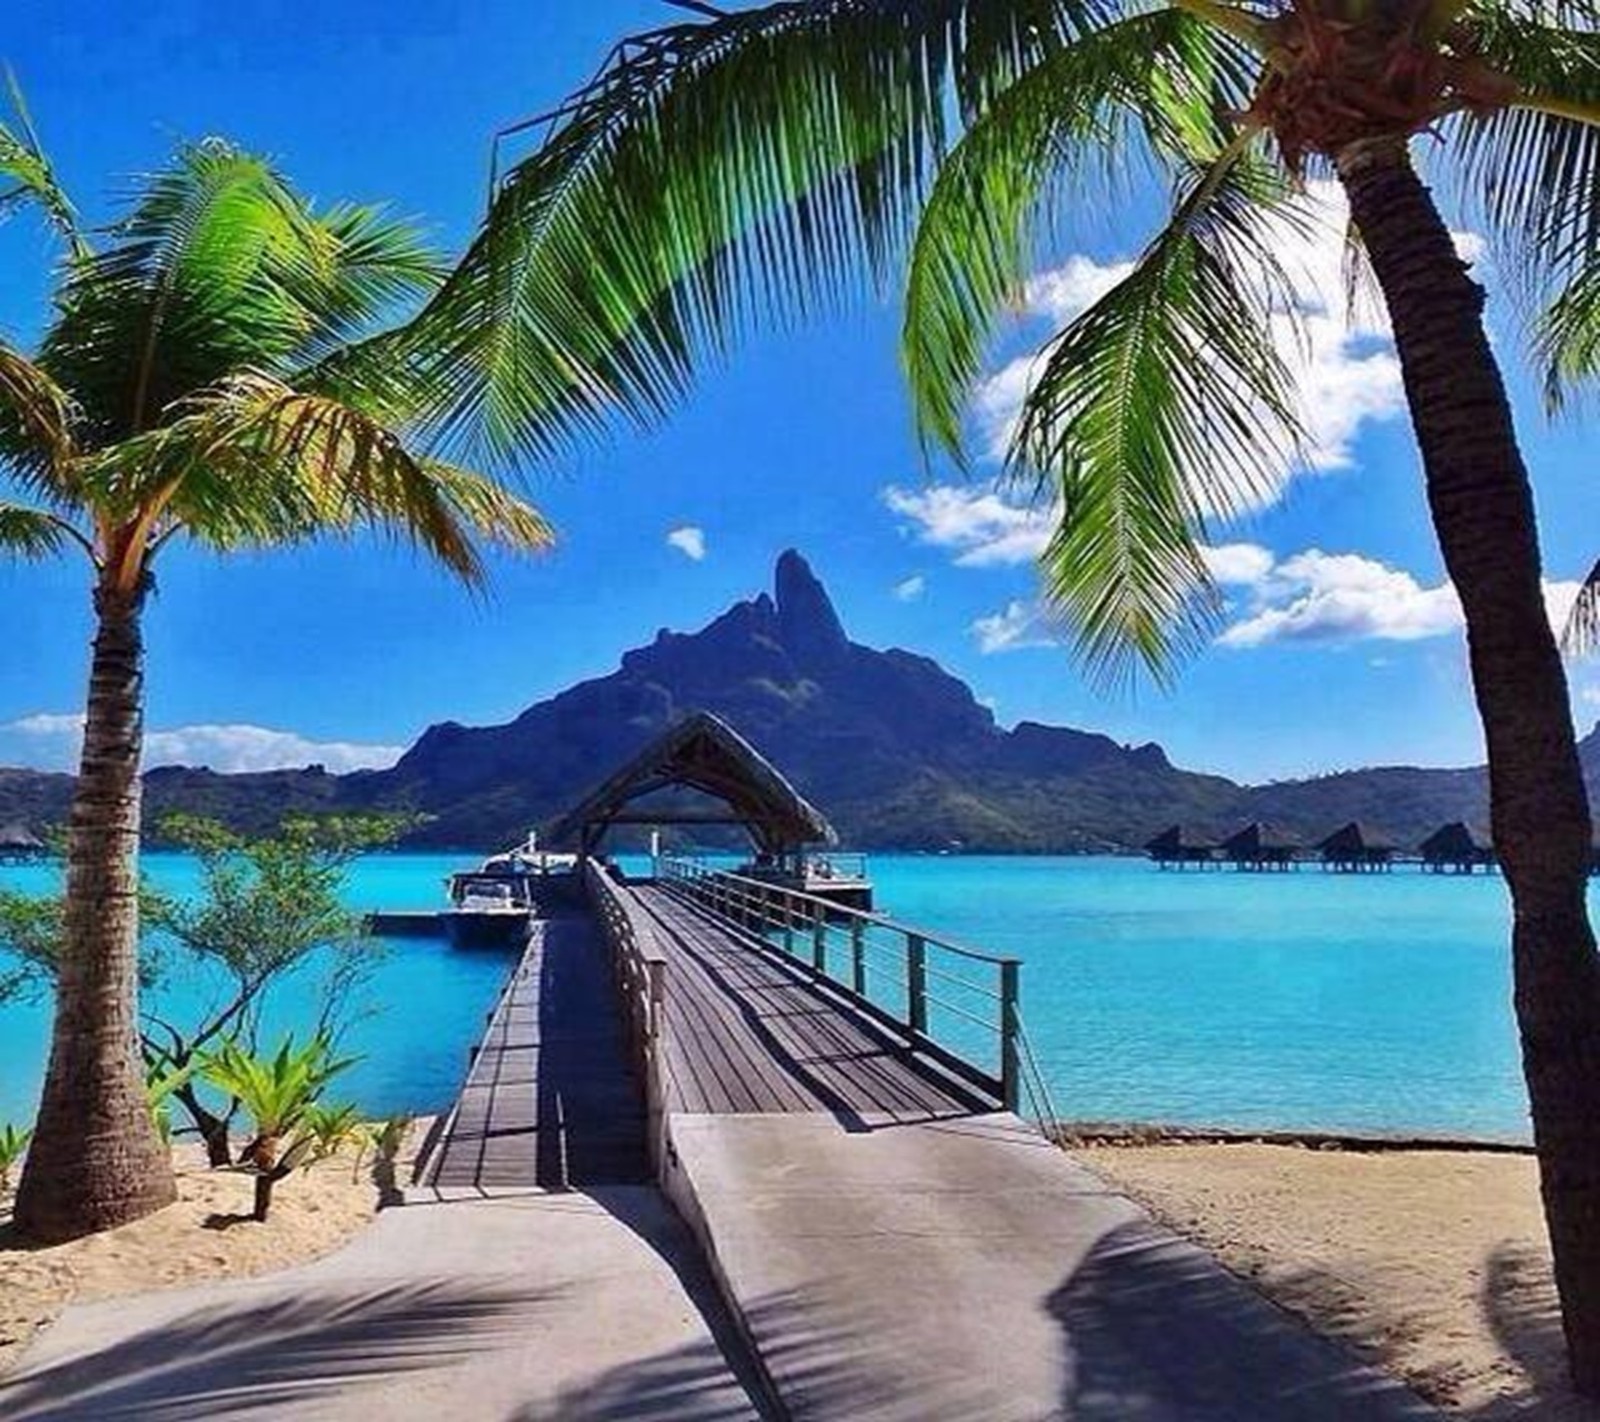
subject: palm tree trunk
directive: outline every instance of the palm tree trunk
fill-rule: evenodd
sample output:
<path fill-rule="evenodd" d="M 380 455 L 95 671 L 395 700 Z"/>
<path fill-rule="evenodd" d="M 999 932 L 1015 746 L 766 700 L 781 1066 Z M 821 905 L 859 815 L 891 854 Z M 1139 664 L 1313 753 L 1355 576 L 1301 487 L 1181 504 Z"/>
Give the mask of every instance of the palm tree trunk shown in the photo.
<path fill-rule="evenodd" d="M 1515 1004 L 1571 1371 L 1580 1390 L 1600 1394 L 1600 963 L 1585 903 L 1592 820 L 1574 738 L 1566 676 L 1544 604 L 1533 500 L 1504 387 L 1484 329 L 1482 289 L 1472 281 L 1428 192 L 1400 144 L 1361 145 L 1339 154 L 1339 172 L 1391 317 L 1425 472 L 1428 499 L 1444 559 L 1463 604 L 1475 695 L 1486 735 L 1494 836 L 1512 896 Z"/>
<path fill-rule="evenodd" d="M 57 1243 L 131 1221 L 174 1201 L 176 1194 L 170 1160 L 153 1124 L 144 1089 L 137 1015 L 138 871 L 142 729 L 142 589 L 128 592 L 104 582 L 96 590 L 97 635 L 94 640 L 82 757 L 69 828 L 65 935 L 49 1063 L 37 1122 L 16 1199 L 15 1223 L 27 1237 Z"/>

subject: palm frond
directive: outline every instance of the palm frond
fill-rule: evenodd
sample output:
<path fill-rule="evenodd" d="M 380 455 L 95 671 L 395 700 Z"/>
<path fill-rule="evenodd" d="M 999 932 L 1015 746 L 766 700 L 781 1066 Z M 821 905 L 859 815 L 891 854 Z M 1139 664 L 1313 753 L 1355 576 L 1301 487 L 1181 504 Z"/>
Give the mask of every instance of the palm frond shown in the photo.
<path fill-rule="evenodd" d="M 76 394 L 93 445 L 105 445 L 155 428 L 184 399 L 244 369 L 264 370 L 283 376 L 318 358 L 402 300 L 430 289 L 437 277 L 435 262 L 412 225 L 387 218 L 377 208 L 341 207 L 319 215 L 266 161 L 214 139 L 182 150 L 168 168 L 143 181 L 130 215 L 111 230 L 111 243 L 102 253 L 71 265 L 39 363 Z"/>
<path fill-rule="evenodd" d="M 1116 183 L 1140 150 L 1204 161 L 1217 157 L 1228 139 L 1221 115 L 1245 107 L 1255 61 L 1226 36 L 1179 10 L 1139 14 L 1060 46 L 993 100 L 942 162 L 918 227 L 910 261 L 902 350 L 921 430 L 960 460 L 965 401 L 1001 317 L 1018 304 L 1035 263 L 1034 233 L 1062 205 L 1081 206 Z"/>
<path fill-rule="evenodd" d="M 1071 34 L 1096 0 L 792 0 L 670 26 L 624 42 L 596 79 L 558 112 L 546 141 L 510 173 L 465 260 L 410 332 L 412 348 L 430 352 L 442 401 L 437 425 L 451 447 L 503 454 L 517 448 L 543 451 L 604 428 L 615 414 L 648 423 L 680 395 L 698 358 L 717 353 L 754 318 L 809 311 L 865 277 L 885 277 L 906 241 L 953 114 L 979 111 L 1036 56 Z"/>
<path fill-rule="evenodd" d="M 171 424 L 102 453 L 89 467 L 99 503 L 126 519 L 139 519 L 152 545 L 177 532 L 218 549 L 280 545 L 367 528 L 407 540 L 471 585 L 481 583 L 484 571 L 478 543 L 491 542 L 524 552 L 544 548 L 553 536 L 538 512 L 486 478 L 415 454 L 399 434 L 360 410 L 321 394 L 298 391 L 263 373 L 242 373 L 185 402 Z"/>
<path fill-rule="evenodd" d="M 1499 267 L 1512 293 L 1532 315 L 1600 260 L 1600 125 L 1541 108 L 1538 104 L 1585 106 L 1600 116 L 1600 33 L 1564 28 L 1491 8 L 1474 13 L 1471 23 L 1475 53 L 1485 62 L 1515 82 L 1523 97 L 1509 107 L 1460 115 L 1453 148 L 1470 208 L 1486 230 Z M 1543 354 L 1559 365 L 1559 354 L 1546 347 Z M 1559 394 L 1559 380 L 1552 378 L 1552 394 Z"/>
<path fill-rule="evenodd" d="M 12 116 L 10 122 L 0 122 L 0 218 L 27 204 L 36 206 L 75 254 L 82 255 L 87 249 L 78 226 L 77 214 L 58 179 L 33 126 L 22 92 L 12 72 L 6 71 L 6 85 Z"/>
<path fill-rule="evenodd" d="M 1554 300 L 1540 319 L 1536 329 L 1535 348 L 1545 372 L 1547 404 L 1556 409 L 1567 403 L 1573 391 L 1600 381 L 1600 261 L 1589 263 Z"/>
<path fill-rule="evenodd" d="M 0 500 L 0 553 L 7 553 L 31 560 L 42 560 L 59 552 L 74 535 L 69 525 L 48 512 Z"/>
<path fill-rule="evenodd" d="M 1213 628 L 1219 602 L 1198 548 L 1210 520 L 1228 517 L 1273 490 L 1302 443 L 1293 376 L 1274 346 L 1274 321 L 1292 320 L 1288 281 L 1276 264 L 1259 208 L 1276 197 L 1262 170 L 1234 150 L 1190 179 L 1172 220 L 1123 281 L 1075 321 L 1042 355 L 1038 377 L 1024 404 L 1010 456 L 1009 475 L 1036 498 L 1059 507 L 1059 524 L 1041 562 L 1046 600 L 1069 627 L 1077 651 L 1092 672 L 1107 679 L 1130 671 L 1136 658 L 1160 679 Z"/>
<path fill-rule="evenodd" d="M 1570 612 L 1561 636 L 1562 650 L 1569 655 L 1581 657 L 1593 654 L 1600 645 L 1600 562 L 1597 562 L 1586 577 Z"/>
<path fill-rule="evenodd" d="M 0 341 L 0 456 L 24 485 L 56 500 L 68 494 L 65 475 L 76 453 L 73 406 L 68 395 L 42 367 L 5 343 Z"/>

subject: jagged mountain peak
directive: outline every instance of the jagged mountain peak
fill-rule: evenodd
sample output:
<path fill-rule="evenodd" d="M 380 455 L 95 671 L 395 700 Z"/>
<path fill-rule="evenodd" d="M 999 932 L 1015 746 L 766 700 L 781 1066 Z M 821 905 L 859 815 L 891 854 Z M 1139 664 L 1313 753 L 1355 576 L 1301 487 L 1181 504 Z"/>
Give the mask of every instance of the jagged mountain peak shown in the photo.
<path fill-rule="evenodd" d="M 806 560 L 796 549 L 783 551 L 777 562 L 774 577 L 774 591 L 779 635 L 784 646 L 800 662 L 835 659 L 849 647 L 849 641 L 827 591 Z"/>

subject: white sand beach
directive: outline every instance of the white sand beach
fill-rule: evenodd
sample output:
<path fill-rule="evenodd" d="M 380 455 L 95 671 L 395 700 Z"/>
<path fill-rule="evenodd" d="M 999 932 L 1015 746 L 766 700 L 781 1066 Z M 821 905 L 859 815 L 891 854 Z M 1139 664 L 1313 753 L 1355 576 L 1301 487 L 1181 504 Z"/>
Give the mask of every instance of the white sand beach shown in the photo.
<path fill-rule="evenodd" d="M 1084 1145 L 1072 1154 L 1292 1311 L 1352 1347 L 1433 1401 L 1480 1422 L 1536 1417 L 1543 1422 L 1590 1422 L 1600 1409 L 1577 1401 L 1566 1386 L 1554 1287 L 1539 1202 L 1536 1164 L 1530 1155 L 1460 1151 L 1355 1151 L 1247 1143 Z"/>

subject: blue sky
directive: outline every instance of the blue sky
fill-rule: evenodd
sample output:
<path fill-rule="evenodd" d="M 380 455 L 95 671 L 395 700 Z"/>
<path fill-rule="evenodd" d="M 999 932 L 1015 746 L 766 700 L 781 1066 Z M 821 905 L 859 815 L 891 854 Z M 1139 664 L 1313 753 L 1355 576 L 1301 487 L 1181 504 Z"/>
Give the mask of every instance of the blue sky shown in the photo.
<path fill-rule="evenodd" d="M 1454 604 L 1432 539 L 1389 342 L 1375 319 L 1351 320 L 1313 284 L 1302 295 L 1314 336 L 1306 414 L 1322 440 L 1317 469 L 1294 474 L 1273 502 L 1215 540 L 1231 613 L 1222 638 L 1167 691 L 1106 696 L 1088 685 L 1034 617 L 1029 555 L 1042 525 L 986 487 L 921 462 L 897 369 L 893 304 L 867 305 L 836 320 L 746 344 L 666 426 L 527 472 L 533 494 L 561 529 L 560 548 L 538 561 L 499 564 L 490 596 L 473 599 L 400 550 L 361 544 L 221 560 L 182 549 L 168 554 L 149 621 L 151 761 L 181 759 L 231 768 L 320 759 L 334 765 L 381 761 L 435 720 L 498 721 L 581 677 L 603 673 L 662 625 L 690 629 L 767 584 L 777 552 L 798 545 L 827 582 L 855 639 L 928 652 L 970 682 L 1006 724 L 1025 717 L 1091 727 L 1130 741 L 1160 740 L 1179 763 L 1255 780 L 1374 763 L 1464 764 L 1481 758 Z M 489 133 L 550 104 L 590 72 L 616 37 L 667 17 L 664 6 L 618 0 L 411 6 L 337 0 L 309 15 L 302 3 L 237 0 L 223 10 L 191 0 L 137 6 L 26 1 L 7 26 L 6 48 L 65 179 L 92 216 L 107 214 L 125 176 L 159 165 L 176 140 L 219 134 L 274 155 L 302 189 L 321 199 L 383 199 L 429 220 L 446 248 L 466 240 L 483 202 Z M 64 764 L 81 698 L 88 621 L 81 568 L 0 564 L 0 763 Z M 1595 558 L 1592 429 L 1544 422 L 1510 330 L 1499 333 L 1539 498 L 1554 603 Z M 1011 364 L 1109 280 L 1136 249 L 1154 208 L 1138 201 L 1043 262 L 1024 320 L 977 402 L 975 440 L 998 439 L 1025 366 Z M 31 221 L 0 226 L 0 331 L 26 343 L 42 321 L 49 244 Z M 1600 710 L 1600 669 L 1575 668 L 1575 706 L 1584 729 Z M 1328 250 L 1306 250 L 1306 270 L 1326 270 Z"/>

